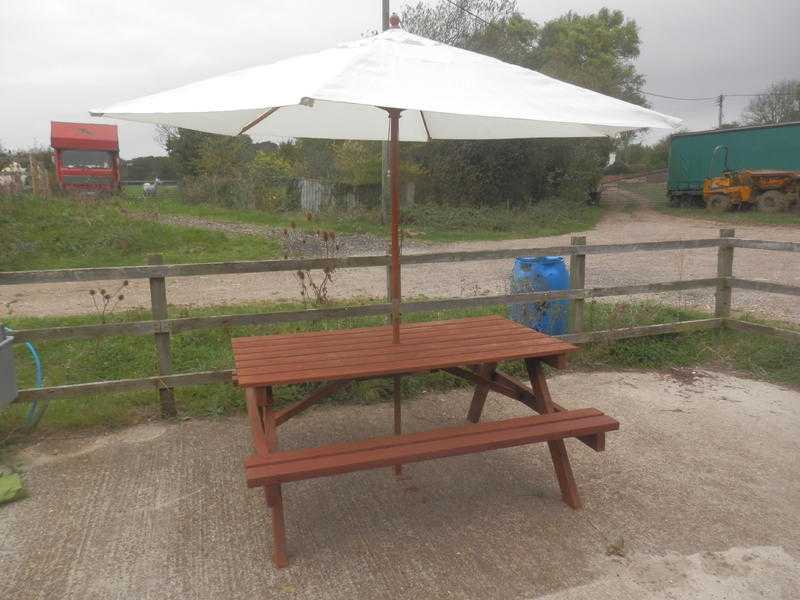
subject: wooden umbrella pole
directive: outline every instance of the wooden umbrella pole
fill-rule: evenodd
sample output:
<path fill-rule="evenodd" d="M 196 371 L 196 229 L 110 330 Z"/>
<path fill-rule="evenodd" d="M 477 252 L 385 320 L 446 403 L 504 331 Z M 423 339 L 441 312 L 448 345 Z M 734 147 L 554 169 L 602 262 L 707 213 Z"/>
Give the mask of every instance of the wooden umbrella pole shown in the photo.
<path fill-rule="evenodd" d="M 394 343 L 399 343 L 400 335 L 400 325 L 401 317 L 400 312 L 401 290 L 400 257 L 399 228 L 399 121 L 401 109 L 386 109 L 389 115 L 390 123 L 389 163 L 391 205 L 391 295 L 393 339 Z"/>

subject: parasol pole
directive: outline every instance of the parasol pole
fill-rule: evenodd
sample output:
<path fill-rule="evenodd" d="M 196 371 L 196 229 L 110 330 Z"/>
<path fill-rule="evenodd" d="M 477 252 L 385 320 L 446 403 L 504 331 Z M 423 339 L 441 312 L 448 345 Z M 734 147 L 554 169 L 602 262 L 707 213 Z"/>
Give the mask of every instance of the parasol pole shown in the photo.
<path fill-rule="evenodd" d="M 399 227 L 399 120 L 402 109 L 392 108 L 386 108 L 390 120 L 389 161 L 390 193 L 391 199 L 391 301 L 392 310 L 391 314 L 393 341 L 397 345 L 400 340 L 400 325 L 401 317 L 400 312 L 401 290 Z M 400 22 L 398 15 L 393 13 L 389 18 L 389 27 L 393 29 L 399 28 Z"/>
<path fill-rule="evenodd" d="M 390 192 L 391 200 L 391 298 L 392 312 L 391 317 L 394 343 L 399 343 L 400 335 L 400 323 L 401 317 L 400 312 L 401 290 L 400 259 L 399 228 L 399 120 L 402 109 L 387 108 L 390 124 L 389 159 Z"/>

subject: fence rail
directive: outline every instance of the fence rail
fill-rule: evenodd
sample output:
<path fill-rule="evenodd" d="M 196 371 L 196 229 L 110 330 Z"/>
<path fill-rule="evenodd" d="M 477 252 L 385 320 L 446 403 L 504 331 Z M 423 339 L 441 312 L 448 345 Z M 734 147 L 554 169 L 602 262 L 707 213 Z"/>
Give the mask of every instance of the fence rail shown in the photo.
<path fill-rule="evenodd" d="M 723 229 L 719 238 L 615 244 L 587 245 L 584 237 L 573 237 L 571 245 L 479 251 L 435 253 L 404 255 L 401 260 L 403 265 L 491 260 L 528 256 L 562 255 L 570 257 L 571 290 L 410 301 L 401 303 L 403 313 L 422 312 L 568 299 L 572 301 L 569 333 L 559 337 L 575 343 L 618 340 L 627 338 L 724 328 L 770 335 L 800 342 L 800 332 L 737 321 L 729 318 L 731 290 L 737 288 L 800 296 L 800 287 L 733 277 L 733 254 L 735 248 L 788 252 L 800 252 L 800 243 L 736 239 L 733 230 Z M 74 338 L 99 338 L 118 335 L 138 336 L 153 335 L 158 357 L 158 375 L 139 378 L 66 385 L 21 390 L 17 402 L 152 388 L 158 391 L 163 414 L 175 414 L 172 387 L 229 382 L 231 370 L 171 374 L 170 335 L 189 331 L 223 327 L 272 324 L 383 315 L 391 314 L 391 304 L 387 303 L 265 313 L 237 314 L 166 319 L 166 277 L 296 271 L 300 269 L 388 267 L 388 256 L 365 256 L 332 259 L 274 260 L 162 265 L 159 257 L 152 257 L 150 265 L 38 271 L 0 272 L 0 286 L 26 283 L 83 282 L 111 279 L 149 279 L 153 319 L 143 321 L 16 330 L 15 343 Z M 704 248 L 718 248 L 717 277 L 608 287 L 585 288 L 586 255 Z M 583 302 L 587 299 L 680 291 L 714 287 L 716 300 L 714 318 L 598 331 L 583 331 Z"/>

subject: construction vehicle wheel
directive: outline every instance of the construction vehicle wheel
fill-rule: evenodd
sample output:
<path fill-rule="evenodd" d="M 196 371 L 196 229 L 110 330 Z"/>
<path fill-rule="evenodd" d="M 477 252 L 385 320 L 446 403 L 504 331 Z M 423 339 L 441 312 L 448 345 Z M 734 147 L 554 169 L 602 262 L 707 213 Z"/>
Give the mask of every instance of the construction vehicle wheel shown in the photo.
<path fill-rule="evenodd" d="M 763 193 L 756 198 L 757 207 L 760 212 L 764 212 L 773 213 L 785 211 L 789 205 L 788 199 L 785 194 L 777 190 L 770 190 Z"/>
<path fill-rule="evenodd" d="M 721 194 L 715 194 L 706 200 L 706 207 L 709 211 L 718 212 L 724 212 L 729 211 L 732 207 L 732 201 L 727 195 Z"/>

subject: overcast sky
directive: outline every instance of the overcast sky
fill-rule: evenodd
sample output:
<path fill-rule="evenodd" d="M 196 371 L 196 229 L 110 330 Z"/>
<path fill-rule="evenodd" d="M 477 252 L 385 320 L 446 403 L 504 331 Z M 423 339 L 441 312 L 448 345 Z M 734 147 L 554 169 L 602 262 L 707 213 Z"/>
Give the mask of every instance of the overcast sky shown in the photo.
<path fill-rule="evenodd" d="M 357 38 L 367 30 L 377 28 L 380 20 L 380 0 L 297 1 L 263 0 L 173 0 L 167 1 L 145 0 L 0 0 L 0 144 L 9 149 L 49 144 L 50 120 L 89 121 L 88 109 L 152 93 L 225 72 L 323 48 Z M 620 9 L 639 24 L 642 44 L 637 69 L 647 77 L 646 90 L 671 96 L 698 97 L 759 92 L 778 79 L 800 78 L 800 0 L 619 0 L 612 2 L 585 0 L 518 0 L 523 15 L 540 23 L 571 10 L 581 13 L 593 12 L 604 5 Z M 716 106 L 712 101 L 682 102 L 650 97 L 654 109 L 683 118 L 689 130 L 706 129 L 716 125 Z M 124 158 L 164 152 L 154 140 L 153 126 L 119 122 L 121 153 Z M 725 105 L 725 120 L 736 120 L 748 99 L 729 98 Z M 393 0 L 391 9 L 399 11 L 407 2 Z M 649 142 L 665 135 L 657 131 L 646 138 Z"/>

